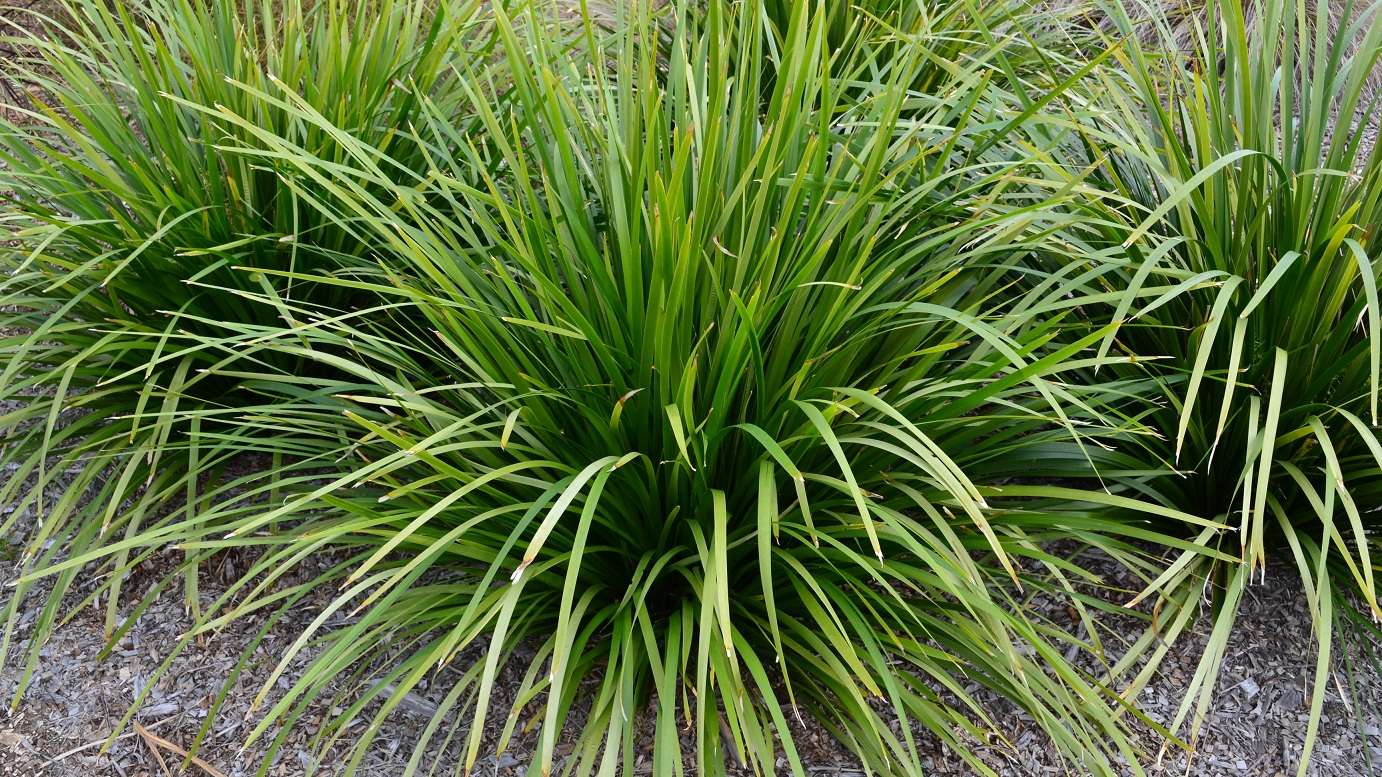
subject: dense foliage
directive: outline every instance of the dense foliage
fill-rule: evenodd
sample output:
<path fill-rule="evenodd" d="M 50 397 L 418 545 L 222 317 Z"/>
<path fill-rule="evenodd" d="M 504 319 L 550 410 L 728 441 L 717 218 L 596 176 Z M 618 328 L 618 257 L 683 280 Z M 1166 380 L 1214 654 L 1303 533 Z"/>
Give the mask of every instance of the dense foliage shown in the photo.
<path fill-rule="evenodd" d="M 164 661 L 227 624 L 316 602 L 321 612 L 263 684 L 251 739 L 270 738 L 261 773 L 311 710 L 316 747 L 347 746 L 354 770 L 405 693 L 457 666 L 408 768 L 472 770 L 485 743 L 530 738 L 532 773 L 630 773 L 646 749 L 655 774 L 809 771 L 795 744 L 808 715 L 879 774 L 922 774 L 934 741 L 984 774 L 983 748 L 1004 745 L 1003 709 L 1019 707 L 1077 773 L 1124 774 L 1148 757 L 1133 724 L 1187 747 L 1205 713 L 1239 600 L 1272 551 L 1284 550 L 1304 581 L 1320 644 L 1316 688 L 1328 677 L 1337 599 L 1377 611 L 1372 528 L 1382 492 L 1376 225 L 1382 214 L 1368 84 L 1382 41 L 1369 9 L 1305 18 L 1286 0 L 1214 5 L 1188 23 L 1141 7 L 883 1 L 850 5 L 772 0 L 605 4 L 376 0 L 225 5 L 201 0 L 76 1 L 12 42 L 30 52 L 4 72 L 24 93 L 0 129 L 0 183 L 14 240 L 0 252 L 0 409 L 0 501 L 17 506 L 3 529 L 26 546 L 0 656 L 37 668 L 45 636 L 77 607 L 102 602 L 112 644 L 165 588 L 181 582 L 196 623 Z M 1160 726 L 1136 711 L 1136 695 L 1196 616 L 1205 587 L 1217 590 L 1210 644 L 1177 718 Z M 247 572 L 215 598 L 197 590 L 199 566 L 230 547 L 254 552 Z M 122 592 L 122 579 L 172 545 L 183 555 L 147 592 Z M 21 658 L 7 658 L 21 612 L 42 608 Z M 1116 592 L 1085 562 L 1097 556 L 1138 587 Z M 492 701 L 501 675 L 520 677 L 512 705 Z M 1127 637 L 1100 613 L 1128 615 L 1144 629 Z M 362 714 L 372 725 L 338 741 Z"/>
<path fill-rule="evenodd" d="M 1318 688 L 1328 677 L 1336 602 L 1378 616 L 1375 531 L 1382 490 L 1382 443 L 1376 433 L 1382 341 L 1376 260 L 1382 211 L 1382 154 L 1372 142 L 1378 130 L 1376 94 L 1369 93 L 1382 49 L 1382 27 L 1363 14 L 1351 25 L 1338 23 L 1339 7 L 1267 3 L 1246 10 L 1238 3 L 1217 3 L 1209 6 L 1207 26 L 1184 59 L 1155 60 L 1134 47 L 1105 85 L 1121 106 L 1108 119 L 1117 144 L 1088 140 L 1090 155 L 1106 154 L 1088 178 L 1102 193 L 1080 204 L 1090 217 L 1074 239 L 1081 255 L 1121 258 L 1097 283 L 1134 290 L 1160 279 L 1183 279 L 1184 292 L 1142 307 L 1126 296 L 1112 315 L 1122 326 L 1103 348 L 1171 357 L 1150 370 L 1165 401 L 1145 421 L 1163 434 L 1143 437 L 1125 455 L 1177 471 L 1177 476 L 1135 477 L 1132 487 L 1147 498 L 1230 525 L 1235 531 L 1204 540 L 1236 558 L 1229 566 L 1199 554 L 1185 554 L 1153 586 L 1193 611 L 1209 577 L 1218 609 L 1209 649 L 1187 692 L 1173 729 L 1194 710 L 1192 731 L 1204 717 L 1239 603 L 1255 573 L 1264 574 L 1271 551 L 1281 551 L 1304 582 L 1319 644 L 1314 681 Z M 1306 740 L 1307 759 L 1325 697 L 1315 693 Z M 1175 46 L 1169 27 L 1154 39 Z M 1125 94 L 1138 95 L 1135 114 Z M 1355 9 L 1342 5 L 1345 23 Z"/>
<path fill-rule="evenodd" d="M 429 95 L 453 93 L 456 55 L 484 55 L 484 48 L 457 46 L 474 22 L 475 2 L 433 9 L 398 3 L 325 4 L 308 13 L 298 6 L 237 8 L 230 4 L 156 0 L 145 7 L 76 2 L 58 17 L 30 20 L 40 35 L 13 43 L 29 55 L 7 63 L 5 77 L 23 86 L 25 98 L 0 125 L 0 190 L 7 192 L 4 220 L 17 242 L 6 249 L 1 351 L 0 400 L 14 403 L 0 421 L 10 475 L 0 489 L 0 499 L 15 507 L 4 529 L 9 532 L 22 515 L 43 516 L 31 540 L 34 567 L 150 530 L 167 520 L 162 506 L 175 497 L 197 504 L 199 479 L 252 449 L 280 456 L 291 442 L 229 432 L 218 422 L 260 402 L 253 377 L 226 367 L 238 359 L 296 372 L 307 364 L 263 343 L 263 330 L 292 324 L 290 305 L 353 305 L 353 296 L 334 287 L 288 284 L 272 288 L 256 270 L 323 272 L 359 263 L 358 246 L 348 227 L 319 217 L 315 193 L 268 166 L 223 150 L 239 129 L 200 114 L 201 105 L 235 106 L 255 121 L 246 131 L 291 138 L 329 160 L 341 154 L 339 139 L 256 97 L 264 89 L 290 84 L 356 142 L 389 152 L 401 171 L 426 166 L 420 149 L 402 132 Z M 47 630 L 73 577 L 68 574 L 52 592 L 39 633 Z M 121 582 L 117 575 L 107 598 L 107 631 L 115 629 Z M 274 306 L 246 298 L 249 293 L 270 293 Z M 227 336 L 227 321 L 248 327 Z"/>

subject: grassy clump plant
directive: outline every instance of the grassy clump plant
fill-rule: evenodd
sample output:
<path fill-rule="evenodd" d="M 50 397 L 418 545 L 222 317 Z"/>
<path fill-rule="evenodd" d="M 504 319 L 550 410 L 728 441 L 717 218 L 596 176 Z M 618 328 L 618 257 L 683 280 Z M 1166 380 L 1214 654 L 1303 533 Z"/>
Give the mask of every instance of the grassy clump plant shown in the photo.
<path fill-rule="evenodd" d="M 1120 407 L 1146 380 L 1074 387 L 1103 331 L 1065 338 L 1064 320 L 1079 302 L 1058 279 L 1018 294 L 1018 273 L 1045 232 L 1030 215 L 1044 203 L 1026 149 L 1054 147 L 1033 103 L 995 84 L 1007 40 L 943 78 L 897 17 L 856 17 L 841 43 L 829 43 L 832 18 L 803 3 L 786 26 L 770 25 L 760 2 L 636 5 L 604 37 L 588 22 L 572 41 L 536 10 L 517 23 L 495 8 L 504 79 L 467 75 L 460 123 L 453 109 L 429 103 L 415 131 L 428 171 L 390 183 L 388 155 L 340 134 L 345 161 L 324 158 L 290 138 L 239 134 L 245 159 L 277 161 L 318 192 L 322 217 L 362 235 L 388 283 L 279 270 L 266 276 L 378 294 L 376 305 L 337 313 L 292 307 L 304 326 L 284 331 L 274 349 L 332 370 L 321 391 L 271 408 L 313 467 L 276 509 L 218 505 L 156 537 L 195 552 L 251 543 L 270 549 L 244 580 L 245 594 L 210 607 L 188 640 L 254 610 L 282 607 L 282 594 L 264 583 L 327 546 L 352 554 L 330 573 L 343 587 L 262 687 L 255 737 L 286 732 L 345 676 L 356 689 L 318 731 L 326 749 L 374 701 L 373 723 L 352 744 L 356 764 L 405 691 L 444 676 L 450 685 L 410 764 L 423 769 L 429 743 L 460 741 L 464 769 L 475 766 L 488 722 L 501 715 L 500 749 L 535 726 L 533 772 L 608 773 L 632 769 L 648 722 L 656 773 L 724 773 L 729 762 L 805 774 L 792 726 L 808 714 L 879 773 L 920 774 L 925 732 L 985 774 L 976 744 L 1000 732 L 991 698 L 1019 705 L 1078 771 L 1109 774 L 1138 760 L 1112 693 L 1066 658 L 1084 652 L 1107 662 L 1090 609 L 1113 606 L 1076 588 L 1098 578 L 1043 547 L 1074 535 L 1144 574 L 1150 569 L 1128 538 L 1157 538 L 1141 526 L 1150 517 L 1208 525 L 1192 515 L 1073 484 L 1091 477 L 1113 443 L 1142 430 Z M 255 91 L 268 104 L 328 132 L 334 125 L 293 90 Z M 1032 595 L 1061 597 L 1077 606 L 1086 630 L 1027 611 Z M 522 675 L 512 707 L 497 710 L 491 698 L 505 666 Z M 309 644 L 318 651 L 283 695 L 274 684 Z M 206 115 L 248 131 L 254 114 L 204 105 Z M 575 729 L 571 752 L 558 756 L 558 739 Z M 335 632 L 323 627 L 337 613 L 352 617 Z M 339 461 L 337 474 L 321 477 L 320 462 Z"/>
<path fill-rule="evenodd" d="M 1266 0 L 1252 5 L 1213 2 L 1195 20 L 1191 42 L 1172 45 L 1174 25 L 1152 13 L 1160 45 L 1140 46 L 1126 21 L 1116 67 L 1104 71 L 1108 121 L 1086 136 L 1083 176 L 1105 194 L 1075 202 L 1086 218 L 1066 233 L 1076 255 L 1099 263 L 1098 284 L 1127 291 L 1170 281 L 1178 290 L 1146 305 L 1127 295 L 1092 318 L 1093 325 L 1122 324 L 1103 349 L 1171 358 L 1141 363 L 1133 371 L 1158 381 L 1165 403 L 1146 422 L 1162 432 L 1123 449 L 1124 469 L 1169 470 L 1176 474 L 1132 477 L 1123 483 L 1156 502 L 1224 522 L 1231 530 L 1199 535 L 1201 546 L 1235 557 L 1232 562 L 1187 552 L 1152 586 L 1178 605 L 1165 617 L 1170 638 L 1190 623 L 1206 588 L 1214 602 L 1210 644 L 1171 728 L 1200 729 L 1244 592 L 1274 552 L 1283 555 L 1301 576 L 1319 644 L 1313 687 L 1322 688 L 1328 676 L 1337 605 L 1350 598 L 1377 614 L 1376 512 L 1382 492 L 1382 447 L 1378 438 L 1379 325 L 1377 224 L 1382 217 L 1382 156 L 1373 145 L 1378 95 L 1368 93 L 1382 42 L 1375 6 Z M 1315 691 L 1300 770 L 1305 771 L 1326 694 Z M 1336 26 L 1330 15 L 1354 21 Z"/>
<path fill-rule="evenodd" d="M 220 480 L 228 465 L 249 451 L 275 461 L 293 453 L 292 441 L 218 422 L 260 402 L 251 374 L 263 364 L 285 372 L 307 363 L 263 349 L 258 335 L 292 323 L 289 305 L 351 305 L 340 287 L 275 285 L 259 271 L 270 269 L 323 273 L 362 267 L 349 227 L 322 218 L 306 192 L 267 160 L 252 160 L 223 151 L 239 130 L 190 106 L 231 105 L 253 117 L 253 133 L 276 133 L 329 160 L 340 154 L 337 138 L 248 96 L 251 90 L 290 85 L 355 142 L 387 152 L 400 172 L 423 163 L 405 130 L 424 98 L 444 106 L 454 85 L 450 64 L 462 56 L 486 54 L 473 3 L 336 2 L 239 4 L 180 0 L 111 3 L 73 0 L 52 17 L 34 17 L 7 29 L 7 43 L 22 55 L 3 64 L 3 76 L 22 96 L 0 122 L 0 186 L 5 204 L 3 221 L 15 241 L 4 249 L 0 301 L 0 451 L 7 467 L 0 500 L 13 508 L 2 529 L 26 537 L 25 567 L 33 570 L 59 559 L 86 557 L 173 520 L 168 507 L 181 502 L 183 515 L 201 505 L 200 483 Z M 108 633 L 117 628 L 123 574 L 150 553 L 127 545 L 107 562 L 112 573 L 88 600 L 105 599 Z M 59 576 L 33 631 L 24 687 L 79 567 Z M 22 583 L 10 603 L 3 656 L 29 583 Z M 187 575 L 189 605 L 197 607 L 195 567 Z M 275 298 L 268 307 L 243 297 L 249 291 Z M 234 335 L 225 335 L 226 324 L 243 325 Z M 36 516 L 32 529 L 17 521 Z M 240 374 L 225 365 L 244 362 Z"/>

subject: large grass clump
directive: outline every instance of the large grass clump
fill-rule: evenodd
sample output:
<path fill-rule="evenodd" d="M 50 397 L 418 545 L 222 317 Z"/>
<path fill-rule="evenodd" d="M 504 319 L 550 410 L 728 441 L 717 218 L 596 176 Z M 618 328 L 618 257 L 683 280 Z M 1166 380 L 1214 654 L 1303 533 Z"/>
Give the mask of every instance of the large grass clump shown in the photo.
<path fill-rule="evenodd" d="M 358 764 L 385 717 L 411 688 L 443 676 L 450 687 L 412 760 L 422 768 L 429 743 L 459 739 L 464 769 L 474 766 L 491 717 L 503 715 L 499 748 L 536 725 L 534 771 L 629 772 L 647 736 L 656 773 L 722 773 L 730 762 L 805 774 L 792 734 L 808 714 L 879 773 L 922 772 L 928 734 L 985 773 L 975 748 L 996 734 L 994 698 L 1020 706 L 1077 770 L 1103 774 L 1137 762 L 1115 694 L 1073 663 L 1080 653 L 1110 663 L 1088 609 L 1113 606 L 1076 588 L 1097 578 L 1043 548 L 1052 539 L 1095 544 L 1144 575 L 1150 567 L 1128 543 L 1147 516 L 1205 524 L 1191 515 L 1072 485 L 1094 475 L 1109 446 L 1143 430 L 1120 406 L 1146 379 L 1073 387 L 1103 331 L 1066 339 L 1063 321 L 1081 301 L 1056 279 L 1029 289 L 1020 282 L 1031 247 L 1045 238 L 1029 149 L 1051 152 L 1064 141 L 1045 127 L 1041 106 L 1072 81 L 1057 67 L 1041 82 L 1037 44 L 1011 28 L 965 33 L 977 46 L 958 68 L 930 48 L 963 30 L 888 9 L 841 18 L 805 4 L 776 21 L 761 2 L 636 5 L 607 24 L 491 8 L 500 62 L 460 64 L 454 104 L 414 91 L 421 113 L 408 127 L 418 166 L 342 126 L 293 85 L 239 86 L 247 100 L 186 105 L 231 137 L 217 147 L 249 167 L 271 166 L 310 198 L 318 222 L 346 227 L 377 270 L 367 275 L 291 267 L 259 269 L 269 288 L 237 296 L 283 317 L 279 331 L 228 323 L 226 333 L 251 332 L 272 358 L 208 371 L 253 379 L 263 402 L 226 419 L 229 440 L 274 431 L 286 452 L 273 482 L 189 511 L 98 553 L 176 543 L 193 556 L 229 546 L 264 545 L 264 554 L 232 592 L 207 608 L 188 641 L 257 609 L 284 611 L 315 585 L 342 585 L 262 688 L 254 738 L 278 731 L 269 758 L 318 699 L 334 704 L 315 741 L 326 751 L 373 701 L 373 724 L 349 743 Z M 287 570 L 336 547 L 344 559 L 308 586 L 276 587 Z M 1070 600 L 1081 614 L 1074 623 L 1032 613 L 1032 596 Z M 508 710 L 491 701 L 506 667 L 522 678 Z M 310 644 L 313 662 L 280 694 L 276 683 Z M 257 131 L 261 112 L 282 112 L 295 133 Z M 79 554 L 35 574 L 69 573 L 86 560 Z M 317 290 L 309 302 L 282 298 L 278 286 Z M 333 291 L 361 301 L 338 311 L 325 302 Z M 333 141 L 326 154 L 301 140 L 319 132 Z M 277 506 L 257 507 L 252 495 L 275 494 Z"/>
<path fill-rule="evenodd" d="M 1178 616 L 1167 616 L 1171 637 L 1190 622 L 1207 587 L 1215 601 L 1212 639 L 1171 728 L 1191 717 L 1194 732 L 1204 718 L 1243 593 L 1273 553 L 1281 554 L 1302 577 L 1319 644 L 1313 687 L 1325 687 L 1336 608 L 1345 600 L 1377 614 L 1377 509 L 1382 502 L 1382 444 L 1377 437 L 1380 333 L 1377 225 L 1382 221 L 1382 155 L 1376 147 L 1378 95 L 1369 93 L 1382 39 L 1375 6 L 1269 0 L 1251 5 L 1211 2 L 1197 18 L 1190 42 L 1173 43 L 1176 26 L 1161 18 L 1154 44 L 1141 46 L 1126 24 L 1116 67 L 1104 71 L 1103 98 L 1111 114 L 1084 138 L 1088 166 L 1077 173 L 1105 194 L 1071 201 L 1087 217 L 1067 233 L 1074 256 L 1099 262 L 1098 285 L 1135 291 L 1149 284 L 1176 283 L 1177 290 L 1146 305 L 1127 293 L 1092 321 L 1122 325 L 1102 346 L 1109 351 L 1171 357 L 1137 364 L 1133 371 L 1157 380 L 1165 403 L 1146 422 L 1161 432 L 1123 450 L 1125 469 L 1172 469 L 1176 474 L 1124 479 L 1146 498 L 1227 524 L 1232 531 L 1203 533 L 1198 542 L 1236 558 L 1232 563 L 1193 552 L 1182 556 L 1154 587 L 1179 604 Z M 1301 770 L 1305 770 L 1326 693 L 1315 691 Z"/>
<path fill-rule="evenodd" d="M 356 142 L 388 152 L 401 171 L 423 164 L 405 130 L 423 99 L 445 104 L 458 58 L 485 55 L 473 3 L 336 2 L 243 4 L 172 0 L 110 4 L 72 0 L 47 17 L 31 15 L 7 30 L 7 44 L 21 54 L 3 65 L 3 76 L 18 97 L 0 124 L 0 183 L 11 242 L 3 251 L 0 312 L 0 449 L 7 467 L 0 498 L 11 509 L 3 531 L 23 530 L 28 568 L 96 551 L 169 520 L 166 506 L 180 499 L 186 512 L 199 505 L 198 483 L 248 451 L 278 459 L 292 442 L 219 422 L 259 402 L 253 380 L 223 367 L 234 361 L 292 371 L 302 361 L 264 350 L 256 335 L 292 323 L 289 305 L 348 305 L 352 295 L 335 287 L 301 287 L 269 280 L 260 270 L 324 272 L 359 266 L 358 244 L 347 227 L 322 218 L 311 193 L 297 186 L 269 160 L 251 160 L 222 150 L 241 131 L 191 106 L 230 105 L 252 116 L 254 132 L 290 138 L 327 160 L 340 154 L 338 139 L 250 96 L 253 90 L 290 85 Z M 75 579 L 76 568 L 60 577 L 35 628 L 28 669 L 32 671 L 42 639 L 60 614 L 58 602 Z M 123 573 L 134 561 L 125 550 L 115 557 L 104 585 L 108 631 L 115 629 Z M 265 307 L 241 295 L 270 294 L 279 304 Z M 26 582 L 9 602 L 12 617 L 29 587 Z M 196 607 L 194 568 L 188 575 L 190 605 Z"/>

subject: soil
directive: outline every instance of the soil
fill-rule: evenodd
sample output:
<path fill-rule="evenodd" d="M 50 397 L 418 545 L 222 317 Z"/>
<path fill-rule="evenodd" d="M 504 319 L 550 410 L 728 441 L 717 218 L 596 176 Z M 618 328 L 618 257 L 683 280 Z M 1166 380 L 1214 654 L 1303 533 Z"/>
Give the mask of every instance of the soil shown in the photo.
<path fill-rule="evenodd" d="M 180 773 L 177 751 L 194 741 L 216 693 L 263 623 L 258 617 L 245 618 L 177 657 L 134 716 L 150 737 L 119 723 L 177 638 L 191 623 L 180 591 L 169 591 L 147 610 L 104 660 L 97 659 L 105 644 L 102 613 L 88 608 L 56 631 L 43 650 L 30 688 L 16 709 L 0 717 L 0 776 L 91 777 L 161 777 L 166 774 L 245 776 L 254 774 L 265 758 L 272 735 L 243 746 L 257 719 L 248 705 L 297 634 L 328 600 L 329 591 L 297 608 L 267 634 L 236 681 L 198 754 L 204 762 Z M 1157 740 L 1147 737 L 1148 773 L 1172 775 L 1294 775 L 1304 740 L 1316 648 L 1302 593 L 1287 567 L 1278 566 L 1250 591 L 1234 631 L 1215 699 L 1191 758 L 1174 748 L 1155 761 Z M 1356 643 L 1345 641 L 1327 687 L 1324 716 L 1308 774 L 1323 777 L 1370 774 L 1373 761 L 1382 764 L 1382 675 L 1377 664 L 1357 661 Z M 402 775 L 414 745 L 447 684 L 443 676 L 407 698 L 391 716 L 356 774 L 370 777 Z M 1019 777 L 1081 773 L 1061 760 L 1019 711 L 1013 710 L 998 724 L 1011 733 L 1013 746 L 987 749 L 984 759 L 1001 774 Z M 1180 640 L 1139 704 L 1154 719 L 1165 722 L 1173 716 L 1206 638 L 1203 628 Z M 330 712 L 325 701 L 312 708 L 267 768 L 267 775 L 341 774 L 346 747 L 338 746 L 316 760 L 311 720 Z M 813 775 L 862 775 L 849 753 L 819 730 L 796 728 L 793 734 Z M 515 776 L 524 772 L 536 745 L 529 736 L 497 754 L 494 746 L 501 722 L 492 715 L 476 773 Z M 201 594 L 208 601 L 221 592 L 245 561 L 232 552 L 202 572 Z M 455 743 L 466 733 L 458 720 L 450 748 L 433 747 L 423 765 L 438 764 L 438 774 L 458 773 L 463 760 Z M 931 742 L 931 774 L 962 775 L 972 772 Z M 493 704 L 505 708 L 521 678 L 517 671 L 501 679 Z M 0 672 L 0 694 L 11 695 L 23 668 L 14 661 Z M 0 581 L 11 581 L 17 573 L 17 548 L 9 547 L 0 563 Z M 20 617 L 20 649 L 40 603 L 32 597 Z M 304 657 L 278 683 L 284 685 L 307 663 Z M 370 722 L 367 713 L 350 730 L 355 733 Z M 106 751 L 103 744 L 116 730 L 120 732 Z"/>

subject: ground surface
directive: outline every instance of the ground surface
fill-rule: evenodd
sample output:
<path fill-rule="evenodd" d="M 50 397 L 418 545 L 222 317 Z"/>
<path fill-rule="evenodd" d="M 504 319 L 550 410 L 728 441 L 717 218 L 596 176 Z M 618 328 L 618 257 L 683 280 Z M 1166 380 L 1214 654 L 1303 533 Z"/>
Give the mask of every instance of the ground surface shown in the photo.
<path fill-rule="evenodd" d="M 180 592 L 170 592 L 147 611 L 106 660 L 96 660 L 104 642 L 100 612 L 79 612 L 46 646 L 31 688 L 16 712 L 0 715 L 0 777 L 38 775 L 57 777 L 152 777 L 180 773 L 175 748 L 193 741 L 215 694 L 261 624 L 251 617 L 178 657 L 134 717 L 152 736 L 126 728 L 106 753 L 99 749 L 182 630 L 189 625 Z M 1293 776 L 1303 742 L 1314 646 L 1301 594 L 1285 567 L 1277 567 L 1247 597 L 1218 685 L 1219 693 L 1188 769 L 1184 753 L 1169 753 L 1160 765 L 1148 763 L 1152 774 Z M 1382 679 L 1373 667 L 1355 665 L 1353 673 L 1341 659 L 1332 675 L 1311 775 L 1341 777 L 1370 773 L 1370 759 L 1382 763 Z M 186 774 L 250 775 L 262 761 L 268 742 L 261 739 L 242 752 L 241 743 L 257 721 L 247 706 L 296 634 L 317 612 L 313 602 L 301 607 L 267 634 L 234 687 L 200 754 L 211 771 L 194 765 Z M 358 773 L 370 777 L 400 776 L 435 700 L 427 690 L 409 698 L 391 718 Z M 1039 732 L 1026 730 L 1021 714 L 1014 713 L 999 724 L 1014 732 L 1015 747 L 990 750 L 986 759 L 1004 775 L 1078 774 L 1048 751 Z M 1181 641 L 1141 703 L 1154 718 L 1169 719 L 1194 668 L 1203 635 Z M 847 753 L 818 731 L 794 731 L 814 775 L 859 775 Z M 267 772 L 282 777 L 303 774 L 314 764 L 310 720 L 328 710 L 313 708 Z M 496 757 L 489 731 L 476 774 L 521 774 L 530 760 L 531 741 L 522 741 Z M 202 593 L 214 597 L 235 573 L 238 559 L 229 554 L 220 565 L 204 570 Z M 955 775 L 970 773 L 935 750 L 933 773 Z M 11 694 L 22 668 L 11 665 L 0 672 L 0 693 Z M 13 579 L 17 568 L 11 551 L 0 564 L 0 583 Z M 322 773 L 335 774 L 341 767 L 337 749 L 321 760 Z M 505 677 L 494 704 L 506 704 L 518 677 Z M 460 760 L 454 752 L 438 752 L 446 774 Z M 36 614 L 37 603 L 23 614 L 20 636 Z M 153 753 L 162 755 L 167 773 Z"/>

